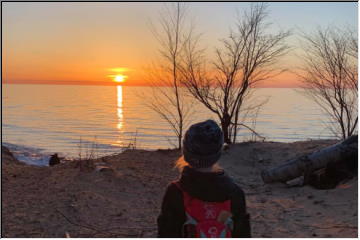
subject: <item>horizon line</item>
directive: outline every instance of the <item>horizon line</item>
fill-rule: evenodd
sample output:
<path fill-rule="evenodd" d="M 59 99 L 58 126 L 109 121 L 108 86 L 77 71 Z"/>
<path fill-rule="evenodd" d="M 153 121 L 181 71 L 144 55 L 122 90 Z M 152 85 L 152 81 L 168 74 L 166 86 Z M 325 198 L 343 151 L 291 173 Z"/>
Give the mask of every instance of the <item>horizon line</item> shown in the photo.
<path fill-rule="evenodd" d="M 136 87 L 172 87 L 170 86 L 153 86 L 141 84 L 133 85 L 123 84 L 103 82 L 86 83 L 76 82 L 58 82 L 54 83 L 46 82 L 34 82 L 30 83 L 28 82 L 2 82 L 2 84 L 17 85 L 67 85 L 86 86 L 117 86 Z M 270 86 L 266 85 L 264 86 L 256 86 L 251 88 L 301 88 L 301 86 Z"/>

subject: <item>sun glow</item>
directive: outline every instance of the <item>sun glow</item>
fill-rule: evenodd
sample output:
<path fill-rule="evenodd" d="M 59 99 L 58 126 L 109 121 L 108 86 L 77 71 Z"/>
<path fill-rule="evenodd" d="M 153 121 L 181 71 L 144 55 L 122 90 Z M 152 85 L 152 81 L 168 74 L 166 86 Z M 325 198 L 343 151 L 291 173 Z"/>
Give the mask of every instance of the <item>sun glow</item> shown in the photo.
<path fill-rule="evenodd" d="M 114 79 L 114 82 L 120 83 L 125 82 L 125 80 L 126 76 L 122 75 L 116 75 Z"/>
<path fill-rule="evenodd" d="M 118 84 L 119 85 L 127 81 L 128 77 L 125 73 L 133 70 L 123 67 L 117 67 L 115 68 L 109 68 L 106 70 L 112 73 L 106 76 L 113 80 L 111 81 Z"/>

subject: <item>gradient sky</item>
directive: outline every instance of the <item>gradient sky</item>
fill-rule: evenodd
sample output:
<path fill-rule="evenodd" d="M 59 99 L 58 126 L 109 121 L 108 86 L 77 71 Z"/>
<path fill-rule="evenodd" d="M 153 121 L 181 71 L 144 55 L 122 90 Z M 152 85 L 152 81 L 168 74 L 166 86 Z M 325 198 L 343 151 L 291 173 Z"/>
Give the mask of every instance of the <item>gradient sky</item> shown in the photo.
<path fill-rule="evenodd" d="M 111 83 L 113 75 L 117 73 L 113 68 L 127 68 L 119 71 L 127 76 L 126 85 L 144 85 L 144 69 L 156 58 L 158 45 L 151 32 L 149 25 L 150 19 L 156 22 L 157 16 L 164 3 L 123 3 L 119 2 L 97 3 L 87 3 L 15 2 L 2 3 L 2 46 L 3 82 L 10 83 L 64 83 L 73 82 L 87 84 L 102 83 L 106 82 Z M 278 2 L 269 4 L 269 21 L 274 22 L 273 29 L 291 29 L 295 33 L 287 40 L 294 50 L 281 60 L 281 65 L 293 70 L 301 63 L 296 56 L 299 30 L 307 32 L 315 30 L 317 26 L 327 27 L 332 24 L 341 27 L 352 26 L 357 28 L 358 18 L 358 4 L 354 2 L 303 2 Z M 250 3 L 198 3 L 189 3 L 190 13 L 195 19 L 197 30 L 203 34 L 203 43 L 210 52 L 219 44 L 219 39 L 227 36 L 230 27 L 234 25 L 236 16 L 236 10 L 243 11 Z M 289 87 L 296 86 L 295 77 L 288 72 L 263 85 L 274 87 Z"/>

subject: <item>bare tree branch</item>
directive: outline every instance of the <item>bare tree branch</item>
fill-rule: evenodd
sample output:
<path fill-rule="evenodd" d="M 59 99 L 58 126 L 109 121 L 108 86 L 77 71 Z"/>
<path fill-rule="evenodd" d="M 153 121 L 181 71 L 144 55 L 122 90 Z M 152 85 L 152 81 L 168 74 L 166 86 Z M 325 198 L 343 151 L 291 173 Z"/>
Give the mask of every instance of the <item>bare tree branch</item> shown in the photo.
<path fill-rule="evenodd" d="M 215 50 L 215 58 L 212 62 L 213 69 L 207 68 L 205 55 L 199 45 L 198 37 L 194 37 L 185 44 L 185 58 L 181 68 L 184 84 L 192 95 L 207 108 L 218 116 L 224 134 L 225 142 L 229 144 L 236 141 L 237 129 L 239 118 L 242 108 L 247 101 L 249 101 L 248 92 L 260 82 L 268 79 L 281 71 L 270 68 L 275 62 L 288 51 L 288 47 L 284 41 L 291 33 L 287 31 L 273 34 L 266 33 L 269 26 L 265 21 L 267 16 L 266 4 L 256 4 L 251 7 L 250 11 L 244 12 L 243 16 L 238 18 L 236 29 L 231 31 L 229 37 L 221 40 L 221 46 Z"/>
<path fill-rule="evenodd" d="M 358 120 L 357 102 L 358 94 L 357 89 L 358 83 L 357 60 L 357 39 L 353 31 L 347 31 L 338 29 L 334 27 L 330 27 L 326 29 L 318 29 L 314 34 L 303 34 L 304 52 L 304 66 L 298 75 L 301 79 L 303 83 L 303 93 L 317 103 L 328 115 L 333 120 L 337 123 L 336 129 L 332 126 L 334 134 L 344 139 L 352 135 L 356 132 Z"/>
<path fill-rule="evenodd" d="M 182 88 L 181 74 L 179 72 L 180 65 L 182 61 L 185 44 L 193 30 L 193 26 L 187 27 L 185 22 L 187 11 L 187 6 L 183 3 L 179 3 L 165 4 L 164 11 L 160 13 L 158 29 L 152 24 L 152 30 L 153 34 L 160 44 L 159 54 L 161 58 L 152 66 L 152 71 L 148 71 L 148 81 L 152 89 L 152 97 L 147 96 L 146 101 L 146 105 L 156 112 L 163 119 L 168 123 L 174 132 L 178 139 L 178 149 L 182 149 L 182 138 L 185 127 L 188 125 L 191 112 L 191 105 L 189 101 L 185 99 L 185 92 Z"/>

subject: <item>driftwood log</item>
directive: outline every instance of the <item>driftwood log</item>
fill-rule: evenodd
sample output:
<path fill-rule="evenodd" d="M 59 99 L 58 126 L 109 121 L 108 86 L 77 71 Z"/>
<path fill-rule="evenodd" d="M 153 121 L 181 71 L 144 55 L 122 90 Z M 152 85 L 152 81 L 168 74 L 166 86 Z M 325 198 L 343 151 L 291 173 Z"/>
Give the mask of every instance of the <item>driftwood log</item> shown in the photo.
<path fill-rule="evenodd" d="M 265 183 L 278 182 L 285 182 L 307 174 L 322 168 L 324 168 L 330 163 L 336 163 L 342 161 L 346 162 L 349 166 L 357 169 L 358 143 L 358 136 L 354 135 L 341 142 L 322 149 L 311 154 L 296 158 L 289 161 L 279 166 L 266 170 L 262 171 L 261 176 Z"/>

